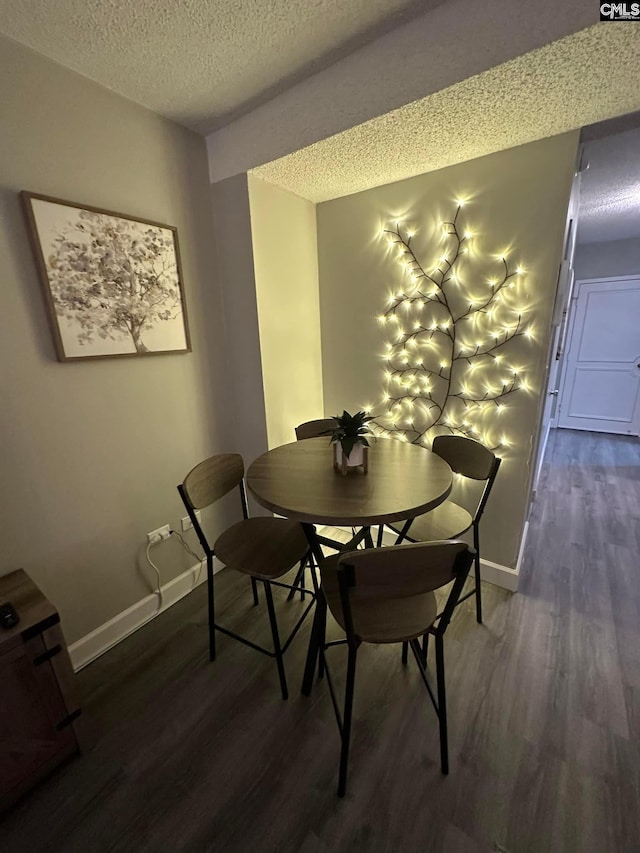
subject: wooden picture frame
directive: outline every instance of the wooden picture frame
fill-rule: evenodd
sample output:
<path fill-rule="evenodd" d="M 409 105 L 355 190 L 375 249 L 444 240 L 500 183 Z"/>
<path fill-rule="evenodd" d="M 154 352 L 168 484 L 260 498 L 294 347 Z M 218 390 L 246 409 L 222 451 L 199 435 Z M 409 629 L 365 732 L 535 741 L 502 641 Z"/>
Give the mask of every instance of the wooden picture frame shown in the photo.
<path fill-rule="evenodd" d="M 177 227 L 22 190 L 21 196 L 44 295 L 58 359 L 64 361 L 190 352 L 191 348 L 177 231 Z"/>

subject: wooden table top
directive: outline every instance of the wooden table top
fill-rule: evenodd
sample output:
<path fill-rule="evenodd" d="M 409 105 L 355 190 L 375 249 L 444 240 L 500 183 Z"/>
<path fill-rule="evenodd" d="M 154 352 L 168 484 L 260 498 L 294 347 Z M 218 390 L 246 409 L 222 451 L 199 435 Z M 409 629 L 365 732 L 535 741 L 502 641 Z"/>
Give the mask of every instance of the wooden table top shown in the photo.
<path fill-rule="evenodd" d="M 405 519 L 427 512 L 442 503 L 451 492 L 453 473 L 445 461 L 425 448 L 392 439 L 378 439 L 369 450 L 368 473 L 356 468 L 344 476 L 333 469 L 333 450 L 326 437 L 298 441 L 272 449 L 255 460 L 247 471 L 246 482 L 250 491 L 262 506 L 288 518 L 311 523 L 322 523 L 337 526 L 362 526 Z"/>

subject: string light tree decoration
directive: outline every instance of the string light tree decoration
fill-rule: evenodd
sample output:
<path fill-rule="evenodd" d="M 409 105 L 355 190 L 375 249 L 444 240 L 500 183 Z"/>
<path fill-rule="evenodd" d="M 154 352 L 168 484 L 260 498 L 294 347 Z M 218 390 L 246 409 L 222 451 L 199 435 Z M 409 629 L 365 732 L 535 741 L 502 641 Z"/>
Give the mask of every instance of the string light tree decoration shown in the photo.
<path fill-rule="evenodd" d="M 454 219 L 442 223 L 442 248 L 435 265 L 426 270 L 412 247 L 414 232 L 398 224 L 382 232 L 397 255 L 409 283 L 390 295 L 384 311 L 377 317 L 387 332 L 385 360 L 385 386 L 381 404 L 386 411 L 373 422 L 377 435 L 396 437 L 412 443 L 429 445 L 434 436 L 441 433 L 460 434 L 477 440 L 503 455 L 510 442 L 504 428 L 504 414 L 513 395 L 528 388 L 526 372 L 513 358 L 516 338 L 533 338 L 533 328 L 526 320 L 525 269 L 511 266 L 508 252 L 481 256 L 474 248 L 474 233 L 463 223 L 464 200 L 458 200 Z"/>

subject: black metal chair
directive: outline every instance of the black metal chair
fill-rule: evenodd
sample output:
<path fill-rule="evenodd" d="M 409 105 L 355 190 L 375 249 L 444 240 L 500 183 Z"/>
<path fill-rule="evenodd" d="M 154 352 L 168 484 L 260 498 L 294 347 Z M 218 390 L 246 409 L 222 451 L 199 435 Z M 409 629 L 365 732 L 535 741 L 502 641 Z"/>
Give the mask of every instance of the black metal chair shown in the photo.
<path fill-rule="evenodd" d="M 362 643 L 384 644 L 408 642 L 439 720 L 441 767 L 443 775 L 449 770 L 443 637 L 469 572 L 475 554 L 464 542 L 448 541 L 361 550 L 333 556 L 325 560 L 321 568 L 322 582 L 311 641 L 319 647 L 320 667 L 326 674 L 342 742 L 337 796 L 345 795 L 353 706 L 357 652 Z M 348 655 L 344 707 L 341 713 L 329 670 L 326 665 L 325 652 L 331 646 L 345 643 L 348 647 Z M 346 639 L 327 643 L 325 637 L 326 605 L 346 634 Z M 427 675 L 427 646 L 425 641 L 431 634 L 435 639 L 436 675 L 437 688 L 435 694 Z M 454 581 L 442 613 L 438 615 L 434 591 Z M 303 693 L 309 694 L 313 674 L 306 671 Z"/>
<path fill-rule="evenodd" d="M 448 500 L 433 510 L 401 524 L 387 525 L 398 535 L 395 544 L 399 544 L 406 540 L 410 542 L 429 542 L 450 539 L 457 539 L 472 527 L 475 556 L 475 587 L 459 599 L 460 603 L 475 594 L 477 622 L 482 623 L 482 610 L 480 564 L 480 544 L 479 525 L 501 462 L 500 458 L 477 441 L 461 436 L 440 435 L 434 439 L 432 450 L 449 464 L 453 471 L 469 479 L 486 482 L 473 514 L 452 500 Z"/>
<path fill-rule="evenodd" d="M 244 479 L 244 464 L 240 454 L 222 454 L 206 459 L 194 467 L 177 487 L 206 557 L 207 573 L 210 660 L 216 660 L 216 630 L 231 637 L 258 651 L 276 659 L 283 699 L 288 697 L 283 655 L 315 602 L 317 588 L 315 573 L 311 572 L 314 588 L 310 601 L 285 642 L 280 641 L 271 586 L 275 585 L 295 590 L 298 579 L 292 584 L 277 581 L 306 556 L 309 550 L 308 540 L 301 525 L 297 522 L 271 517 L 249 518 Z M 234 569 L 251 577 L 254 605 L 258 604 L 257 581 L 263 581 L 274 649 L 263 648 L 215 622 L 215 606 L 213 560 L 214 556 L 219 558 L 228 569 Z M 210 506 L 237 487 L 239 489 L 243 519 L 222 533 L 211 546 L 195 512 Z"/>

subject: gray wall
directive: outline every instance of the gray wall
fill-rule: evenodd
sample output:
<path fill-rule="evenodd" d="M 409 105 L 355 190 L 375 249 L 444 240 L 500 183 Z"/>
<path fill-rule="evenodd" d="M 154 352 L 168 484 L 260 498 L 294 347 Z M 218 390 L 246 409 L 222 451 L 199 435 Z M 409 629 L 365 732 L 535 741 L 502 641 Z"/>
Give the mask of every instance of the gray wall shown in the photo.
<path fill-rule="evenodd" d="M 264 391 L 252 239 L 249 192 L 247 174 L 242 174 L 227 179 L 211 186 L 217 276 L 221 284 L 228 335 L 226 344 L 232 404 L 236 422 L 233 440 L 233 449 L 242 454 L 247 463 L 268 449 Z M 254 515 L 259 508 L 254 504 Z"/>
<path fill-rule="evenodd" d="M 456 197 L 470 198 L 464 217 L 476 235 L 471 246 L 481 259 L 474 278 L 468 277 L 480 295 L 485 280 L 495 259 L 484 268 L 482 258 L 512 246 L 512 264 L 522 263 L 527 271 L 524 285 L 519 285 L 526 316 L 535 331 L 532 341 L 517 337 L 510 348 L 511 363 L 523 365 L 530 390 L 513 394 L 499 422 L 488 422 L 488 432 L 507 435 L 511 445 L 499 451 L 504 460 L 483 525 L 483 557 L 502 566 L 515 567 L 523 526 L 527 515 L 533 464 L 532 450 L 540 415 L 540 399 L 562 240 L 579 134 L 570 133 L 318 205 L 317 212 L 323 368 L 325 411 L 332 412 L 372 404 L 374 415 L 382 410 L 384 332 L 376 317 L 386 306 L 389 292 L 410 286 L 380 231 L 397 220 L 418 228 L 413 244 L 429 270 L 437 263 L 443 220 L 454 214 Z M 486 417 L 495 419 L 494 407 L 489 407 Z M 375 447 L 369 464 L 375 465 Z"/>
<path fill-rule="evenodd" d="M 640 274 L 640 238 L 622 240 L 577 244 L 574 266 L 576 279 L 599 278 Z"/>
<path fill-rule="evenodd" d="M 147 532 L 166 522 L 176 527 L 183 513 L 175 487 L 190 467 L 203 456 L 229 446 L 233 436 L 233 408 L 225 374 L 225 330 L 211 244 L 211 214 L 205 144 L 201 138 L 10 41 L 0 41 L 0 136 L 3 151 L 0 160 L 0 316 L 2 485 L 0 507 L 3 529 L 0 574 L 23 566 L 60 609 L 67 638 L 73 642 L 149 593 L 155 582 L 143 556 Z M 57 363 L 18 194 L 24 189 L 178 226 L 194 353 L 68 363 Z M 194 562 L 171 540 L 153 549 L 165 583 Z"/>

